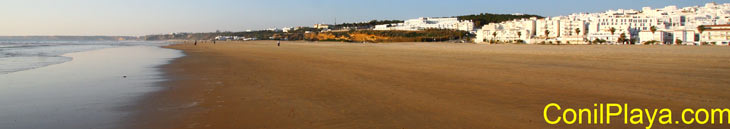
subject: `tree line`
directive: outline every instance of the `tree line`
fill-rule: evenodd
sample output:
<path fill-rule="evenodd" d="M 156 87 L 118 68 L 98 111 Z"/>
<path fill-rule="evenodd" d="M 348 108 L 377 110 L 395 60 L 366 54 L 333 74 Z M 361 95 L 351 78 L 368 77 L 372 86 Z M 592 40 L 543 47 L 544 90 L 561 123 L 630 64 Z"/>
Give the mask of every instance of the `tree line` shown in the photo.
<path fill-rule="evenodd" d="M 374 26 L 384 24 L 402 23 L 405 21 L 399 20 L 370 20 L 372 21 L 365 22 L 349 23 L 345 23 L 334 25 L 333 29 L 339 29 L 347 27 L 350 28 L 362 29 L 369 28 L 374 28 Z"/>
<path fill-rule="evenodd" d="M 466 31 L 445 29 L 427 29 L 425 30 L 414 31 L 392 30 L 387 31 L 367 30 L 354 30 L 339 32 L 328 32 L 307 34 L 306 39 L 304 40 L 317 41 L 334 41 L 357 42 L 431 42 L 454 41 L 468 41 L 471 37 L 470 33 Z"/>
<path fill-rule="evenodd" d="M 522 15 L 502 14 L 481 13 L 479 14 L 466 15 L 460 16 L 456 16 L 457 19 L 462 20 L 472 20 L 474 23 L 475 27 L 480 27 L 487 24 L 492 23 L 498 23 L 511 20 L 518 19 L 529 18 L 533 17 L 540 18 L 545 18 L 543 17 L 538 15 L 534 15 L 526 14 Z"/>

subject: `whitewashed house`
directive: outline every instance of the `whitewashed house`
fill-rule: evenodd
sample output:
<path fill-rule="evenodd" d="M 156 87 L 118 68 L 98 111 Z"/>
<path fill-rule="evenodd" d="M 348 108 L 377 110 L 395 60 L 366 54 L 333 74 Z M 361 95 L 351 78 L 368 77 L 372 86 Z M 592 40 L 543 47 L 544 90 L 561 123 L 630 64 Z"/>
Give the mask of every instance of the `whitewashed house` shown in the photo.
<path fill-rule="evenodd" d="M 703 42 L 718 45 L 728 45 L 730 42 L 730 24 L 726 24 L 724 25 L 708 25 L 704 26 L 705 28 L 700 37 L 700 42 Z"/>
<path fill-rule="evenodd" d="M 723 25 L 730 24 L 730 4 L 708 3 L 703 6 L 692 6 L 680 8 L 676 6 L 667 6 L 663 8 L 657 8 L 645 7 L 640 11 L 629 9 L 610 10 L 598 13 L 577 13 L 566 16 L 560 16 L 534 20 L 535 29 L 527 35 L 531 39 L 519 39 L 531 43 L 536 43 L 546 41 L 562 42 L 564 43 L 571 42 L 571 44 L 582 41 L 604 40 L 609 43 L 617 43 L 622 34 L 629 41 L 633 41 L 638 44 L 648 41 L 655 40 L 662 43 L 671 44 L 676 41 L 681 40 L 683 44 L 698 44 L 701 42 L 712 42 L 718 44 L 726 44 L 723 37 L 726 31 Z M 478 43 L 488 40 L 515 40 L 514 29 L 532 28 L 530 25 L 521 24 L 519 20 L 513 20 L 500 23 L 487 24 L 476 31 L 477 35 L 474 41 Z M 697 28 L 702 25 L 710 27 L 709 31 L 700 33 Z M 650 32 L 652 28 L 656 29 L 655 33 Z M 580 33 L 575 32 L 576 29 L 580 30 Z"/>
<path fill-rule="evenodd" d="M 402 30 L 411 31 L 429 29 L 445 29 L 460 30 L 472 32 L 474 28 L 474 25 L 472 21 L 463 20 L 459 20 L 456 18 L 439 18 L 423 17 L 419 17 L 421 18 L 407 20 L 402 23 L 389 24 L 377 25 L 375 26 L 374 30 Z"/>

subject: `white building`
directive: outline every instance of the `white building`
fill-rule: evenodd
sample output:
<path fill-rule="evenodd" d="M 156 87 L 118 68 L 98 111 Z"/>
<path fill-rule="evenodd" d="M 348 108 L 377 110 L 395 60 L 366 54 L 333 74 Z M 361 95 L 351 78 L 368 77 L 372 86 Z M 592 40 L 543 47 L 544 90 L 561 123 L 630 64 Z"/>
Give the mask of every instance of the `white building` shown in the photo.
<path fill-rule="evenodd" d="M 638 34 L 639 39 L 639 43 L 642 43 L 655 42 L 659 44 L 669 44 L 671 39 L 670 37 L 670 33 L 668 33 L 664 31 L 657 31 L 653 32 L 649 31 L 642 31 Z"/>
<path fill-rule="evenodd" d="M 640 11 L 629 9 L 610 10 L 599 13 L 577 13 L 566 16 L 549 17 L 542 19 L 528 19 L 508 21 L 500 23 L 487 24 L 476 31 L 477 35 L 474 42 L 478 43 L 493 40 L 507 41 L 519 39 L 531 43 L 536 43 L 545 41 L 579 43 L 587 41 L 604 40 L 609 43 L 618 43 L 619 37 L 624 36 L 627 42 L 640 44 L 647 41 L 655 40 L 661 43 L 667 44 L 671 44 L 676 41 L 681 40 L 683 44 L 698 44 L 701 42 L 712 42 L 720 44 L 724 42 L 722 36 L 726 30 L 711 25 L 721 25 L 730 23 L 730 3 L 721 4 L 708 3 L 703 6 L 694 6 L 679 8 L 676 6 L 669 6 L 654 9 L 649 7 L 644 7 Z M 700 33 L 697 27 L 702 25 L 710 26 L 716 28 L 706 32 Z M 522 33 L 529 31 L 530 34 L 524 36 L 515 36 L 516 30 L 525 31 Z M 523 24 L 524 20 L 532 20 L 536 24 Z M 655 28 L 655 32 L 651 33 L 652 28 Z M 526 40 L 524 37 L 530 37 Z M 526 28 L 533 28 L 532 30 Z"/>
<path fill-rule="evenodd" d="M 675 29 L 672 33 L 671 31 L 673 39 L 670 40 L 675 44 L 677 44 L 679 43 L 675 41 L 681 41 L 681 44 L 688 45 L 694 45 L 698 43 L 695 41 L 699 41 L 699 35 L 694 31 L 696 30 L 685 30 Z"/>
<path fill-rule="evenodd" d="M 292 27 L 286 27 L 281 29 L 282 31 L 283 32 L 288 33 L 288 32 L 293 30 Z"/>
<path fill-rule="evenodd" d="M 282 31 L 282 29 L 276 28 L 267 28 L 269 29 L 265 29 L 269 31 L 280 32 Z"/>
<path fill-rule="evenodd" d="M 548 39 L 552 39 L 556 38 L 560 36 L 560 19 L 553 18 L 549 18 L 550 17 L 547 18 L 536 20 L 536 37 Z"/>
<path fill-rule="evenodd" d="M 707 25 L 703 27 L 706 28 L 702 33 L 699 40 L 702 42 L 718 45 L 728 45 L 729 42 L 730 44 L 730 24 L 727 24 L 723 25 Z"/>
<path fill-rule="evenodd" d="M 215 40 L 224 40 L 222 41 L 228 40 L 232 40 L 235 38 L 232 36 L 217 36 L 216 35 Z"/>
<path fill-rule="evenodd" d="M 508 22 L 487 24 L 477 31 L 476 30 L 477 35 L 483 35 L 481 36 L 477 36 L 475 40 L 476 43 L 489 42 L 494 42 L 498 41 L 503 42 L 518 42 L 520 41 L 525 42 L 529 42 L 534 36 L 536 32 L 536 22 L 537 18 L 531 18 L 529 19 L 523 19 L 515 20 Z"/>
<path fill-rule="evenodd" d="M 313 28 L 320 29 L 329 29 L 331 25 L 327 24 L 314 24 Z"/>
<path fill-rule="evenodd" d="M 213 39 L 218 40 L 224 41 L 229 40 L 242 40 L 246 41 L 251 40 L 256 40 L 256 38 L 248 38 L 241 36 L 217 36 Z"/>
<path fill-rule="evenodd" d="M 437 18 L 425 17 L 421 17 L 416 19 L 411 19 L 404 21 L 404 23 L 389 24 L 377 25 L 375 26 L 374 30 L 404 30 L 411 31 L 429 29 L 448 29 L 468 31 L 473 31 L 474 25 L 472 21 L 461 20 L 461 21 L 456 18 Z"/>

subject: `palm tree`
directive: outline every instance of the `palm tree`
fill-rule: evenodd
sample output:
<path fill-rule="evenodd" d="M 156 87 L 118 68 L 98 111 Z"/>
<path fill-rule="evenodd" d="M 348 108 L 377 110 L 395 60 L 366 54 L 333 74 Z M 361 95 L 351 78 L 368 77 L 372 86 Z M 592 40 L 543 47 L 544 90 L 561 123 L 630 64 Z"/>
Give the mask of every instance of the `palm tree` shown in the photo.
<path fill-rule="evenodd" d="M 608 30 L 611 32 L 611 35 L 615 35 L 614 34 L 616 30 L 614 27 L 612 27 Z"/>
<path fill-rule="evenodd" d="M 609 28 L 609 30 L 611 34 L 611 35 L 615 35 L 614 34 L 616 30 L 614 27 L 610 27 L 612 28 Z M 608 39 L 607 38 L 607 40 L 608 40 Z"/>
<path fill-rule="evenodd" d="M 676 39 L 675 41 L 675 45 L 681 45 L 683 41 L 679 39 Z"/>
<path fill-rule="evenodd" d="M 651 25 L 650 30 L 652 33 L 652 41 L 654 38 L 654 34 L 657 30 L 656 26 L 652 26 Z"/>
<path fill-rule="evenodd" d="M 625 33 L 621 33 L 619 39 L 618 37 L 618 42 L 622 44 L 626 42 L 626 38 Z"/>
<path fill-rule="evenodd" d="M 494 32 L 492 34 L 494 38 L 492 39 L 496 39 L 497 34 L 498 33 Z"/>
<path fill-rule="evenodd" d="M 497 35 L 497 33 L 495 32 L 492 33 L 493 37 L 493 38 L 490 43 L 494 43 Z"/>
<path fill-rule="evenodd" d="M 517 32 L 518 38 L 521 38 L 522 33 L 521 32 Z"/>
<path fill-rule="evenodd" d="M 546 40 L 547 38 L 548 40 L 548 34 L 549 36 L 550 32 L 549 30 L 545 30 L 544 32 Z"/>
<path fill-rule="evenodd" d="M 579 35 L 581 31 L 579 30 L 581 29 L 577 28 L 575 29 L 576 35 Z"/>
<path fill-rule="evenodd" d="M 701 25 L 697 27 L 697 29 L 700 33 L 700 34 L 707 29 L 705 27 L 704 25 Z"/>
<path fill-rule="evenodd" d="M 650 30 L 652 33 L 653 35 L 657 30 L 656 26 L 652 26 L 651 25 Z"/>

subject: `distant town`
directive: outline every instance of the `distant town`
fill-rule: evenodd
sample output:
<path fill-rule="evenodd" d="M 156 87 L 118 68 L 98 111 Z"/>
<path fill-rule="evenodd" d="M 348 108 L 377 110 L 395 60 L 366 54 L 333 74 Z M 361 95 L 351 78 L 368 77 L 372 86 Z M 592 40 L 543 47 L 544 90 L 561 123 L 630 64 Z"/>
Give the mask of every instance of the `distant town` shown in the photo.
<path fill-rule="evenodd" d="M 247 30 L 243 32 L 187 33 L 174 33 L 163 35 L 152 35 L 143 37 L 147 40 L 183 39 L 210 40 L 258 40 L 263 39 L 286 40 L 311 40 L 363 42 L 388 42 L 411 41 L 420 42 L 440 41 L 486 43 L 548 44 L 662 44 L 685 45 L 727 45 L 730 40 L 730 3 L 719 4 L 715 3 L 708 3 L 703 6 L 694 6 L 686 7 L 668 6 L 661 8 L 644 7 L 640 10 L 628 9 L 609 10 L 601 13 L 575 13 L 567 16 L 545 17 L 535 15 L 517 14 L 483 14 L 449 17 L 421 17 L 402 21 L 396 20 L 379 21 L 375 20 L 369 22 L 333 24 L 315 24 L 310 27 L 295 27 L 273 28 L 262 30 Z"/>
<path fill-rule="evenodd" d="M 640 10 L 625 9 L 611 10 L 601 13 L 577 13 L 566 16 L 551 17 L 540 19 L 534 18 L 513 20 L 499 23 L 491 23 L 475 30 L 477 35 L 473 42 L 479 43 L 488 42 L 502 42 L 547 43 L 582 44 L 595 43 L 626 44 L 672 44 L 695 45 L 707 44 L 728 45 L 730 28 L 730 4 L 707 3 L 703 6 L 695 6 L 680 8 L 673 6 L 667 6 L 663 8 L 654 9 L 650 7 L 645 7 Z"/>

